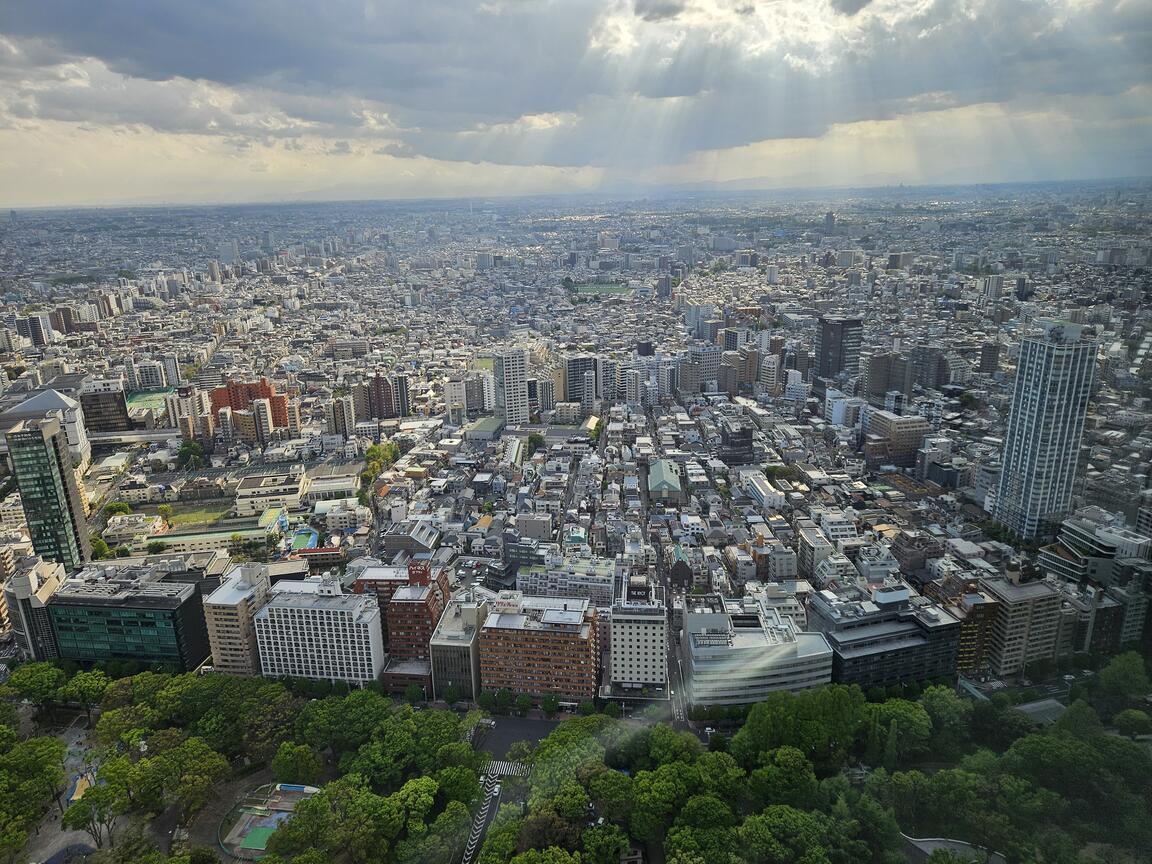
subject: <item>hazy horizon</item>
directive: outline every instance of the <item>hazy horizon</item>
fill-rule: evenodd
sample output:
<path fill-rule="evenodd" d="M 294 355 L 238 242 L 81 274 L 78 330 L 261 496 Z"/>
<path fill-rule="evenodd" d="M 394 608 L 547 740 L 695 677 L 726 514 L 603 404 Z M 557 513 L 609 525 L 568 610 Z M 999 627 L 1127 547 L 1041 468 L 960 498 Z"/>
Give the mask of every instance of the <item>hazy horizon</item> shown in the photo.
<path fill-rule="evenodd" d="M 135 200 L 36 205 L 0 205 L 0 210 L 29 213 L 40 212 L 66 212 L 70 210 L 158 210 L 174 208 L 225 208 L 358 205 L 375 203 L 400 205 L 427 202 L 452 202 L 467 203 L 563 200 L 620 201 L 662 201 L 674 202 L 690 198 L 715 201 L 772 193 L 778 199 L 788 199 L 798 203 L 823 201 L 830 202 L 845 198 L 886 198 L 885 193 L 918 196 L 937 191 L 966 190 L 995 190 L 1001 188 L 1068 187 L 1133 183 L 1152 183 L 1152 174 L 1134 177 L 1118 176 L 1070 178 L 1056 180 L 1004 181 L 981 183 L 950 183 L 889 184 L 865 186 L 753 186 L 741 187 L 695 184 L 627 189 L 605 189 L 461 195 L 448 192 L 418 196 L 375 196 L 356 198 L 284 198 L 221 200 L 217 201 Z"/>

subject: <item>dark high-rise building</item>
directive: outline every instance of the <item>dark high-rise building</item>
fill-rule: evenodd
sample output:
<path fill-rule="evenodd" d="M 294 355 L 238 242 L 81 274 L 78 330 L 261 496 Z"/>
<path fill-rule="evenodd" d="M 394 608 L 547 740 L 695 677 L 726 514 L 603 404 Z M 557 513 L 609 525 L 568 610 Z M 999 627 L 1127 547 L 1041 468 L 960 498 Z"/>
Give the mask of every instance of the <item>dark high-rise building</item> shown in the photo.
<path fill-rule="evenodd" d="M 867 359 L 864 369 L 864 396 L 870 404 L 876 407 L 884 407 L 888 395 L 892 391 L 900 391 L 906 398 L 912 395 L 914 380 L 914 366 L 904 355 L 893 352 L 871 354 Z"/>
<path fill-rule="evenodd" d="M 55 341 L 55 332 L 52 326 L 50 315 L 46 313 L 36 313 L 28 315 L 28 334 L 34 345 L 40 347 L 48 345 Z"/>
<path fill-rule="evenodd" d="M 385 419 L 408 416 L 411 414 L 408 376 L 403 374 L 392 376 L 381 375 L 378 371 L 365 385 L 367 397 L 366 401 L 367 419 Z"/>
<path fill-rule="evenodd" d="M 537 395 L 540 411 L 549 411 L 554 409 L 555 405 L 555 384 L 553 380 L 546 378 L 538 379 L 537 390 Z"/>
<path fill-rule="evenodd" d="M 58 419 L 50 417 L 40 420 L 22 420 L 7 433 L 7 442 L 29 532 L 35 551 L 44 558 L 61 563 L 67 572 L 79 570 L 92 556 L 83 503 L 76 480 L 65 434 Z"/>
<path fill-rule="evenodd" d="M 410 398 L 409 377 L 405 374 L 399 374 L 393 377 L 393 400 L 398 417 L 405 417 L 410 416 L 411 412 Z"/>
<path fill-rule="evenodd" d="M 754 461 L 752 441 L 753 437 L 752 425 L 747 421 L 738 418 L 722 417 L 719 424 L 721 439 L 721 443 L 718 449 L 718 456 L 727 465 L 749 464 Z"/>
<path fill-rule="evenodd" d="M 598 358 L 593 355 L 579 355 L 566 358 L 565 365 L 566 376 L 565 389 L 565 400 L 575 402 L 583 401 L 587 398 L 585 373 L 593 371 L 593 391 L 591 398 L 597 398 L 600 387 Z"/>
<path fill-rule="evenodd" d="M 937 389 L 946 382 L 947 364 L 943 350 L 937 347 L 928 345 L 922 345 L 914 347 L 911 353 L 911 358 L 915 383 L 925 389 Z"/>
<path fill-rule="evenodd" d="M 386 376 L 376 373 L 367 383 L 367 393 L 368 417 L 372 419 L 390 418 L 396 416 L 395 412 L 391 382 Z"/>
<path fill-rule="evenodd" d="M 86 430 L 90 432 L 122 432 L 132 429 L 122 381 L 118 379 L 91 381 L 82 386 L 78 397 L 83 413 Z"/>
<path fill-rule="evenodd" d="M 821 316 L 818 321 L 815 342 L 815 362 L 814 377 L 832 379 L 841 373 L 856 374 L 859 370 L 863 325 L 861 319 L 838 316 Z"/>
<path fill-rule="evenodd" d="M 1001 350 L 1001 345 L 997 342 L 989 342 L 982 345 L 980 351 L 980 357 L 978 371 L 982 374 L 994 374 L 999 368 L 999 361 Z"/>

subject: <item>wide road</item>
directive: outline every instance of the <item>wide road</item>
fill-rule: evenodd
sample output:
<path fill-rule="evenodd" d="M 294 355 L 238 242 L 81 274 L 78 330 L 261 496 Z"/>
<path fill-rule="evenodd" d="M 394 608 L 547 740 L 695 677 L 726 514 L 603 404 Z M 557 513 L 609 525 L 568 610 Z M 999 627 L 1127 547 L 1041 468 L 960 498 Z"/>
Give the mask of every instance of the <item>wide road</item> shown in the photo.
<path fill-rule="evenodd" d="M 675 728 L 688 729 L 688 718 L 681 664 L 676 644 L 676 635 L 669 631 L 668 666 L 669 687 L 672 694 L 671 698 L 672 724 Z"/>
<path fill-rule="evenodd" d="M 487 775 L 483 778 L 484 788 L 484 798 L 474 820 L 464 852 L 461 864 L 473 864 L 482 848 L 484 837 L 499 808 L 499 802 L 501 791 L 499 778 L 492 775 Z"/>

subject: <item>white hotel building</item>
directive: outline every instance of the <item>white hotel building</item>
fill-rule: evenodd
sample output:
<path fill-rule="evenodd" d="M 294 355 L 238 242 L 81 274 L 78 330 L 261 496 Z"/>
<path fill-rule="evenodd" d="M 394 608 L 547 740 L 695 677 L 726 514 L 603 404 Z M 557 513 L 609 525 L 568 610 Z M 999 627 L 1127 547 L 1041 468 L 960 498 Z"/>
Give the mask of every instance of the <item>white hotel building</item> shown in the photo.
<path fill-rule="evenodd" d="M 338 581 L 309 579 L 304 581 L 285 580 L 273 585 L 270 600 L 256 615 L 254 620 L 262 674 L 267 677 L 288 676 L 363 684 L 375 680 L 384 668 L 385 662 L 379 606 L 374 595 L 343 594 Z"/>
<path fill-rule="evenodd" d="M 662 588 L 642 585 L 642 577 L 637 579 L 637 587 L 627 592 L 628 596 L 612 605 L 609 624 L 610 640 L 609 680 L 612 686 L 626 690 L 663 690 L 667 683 L 668 622 Z"/>

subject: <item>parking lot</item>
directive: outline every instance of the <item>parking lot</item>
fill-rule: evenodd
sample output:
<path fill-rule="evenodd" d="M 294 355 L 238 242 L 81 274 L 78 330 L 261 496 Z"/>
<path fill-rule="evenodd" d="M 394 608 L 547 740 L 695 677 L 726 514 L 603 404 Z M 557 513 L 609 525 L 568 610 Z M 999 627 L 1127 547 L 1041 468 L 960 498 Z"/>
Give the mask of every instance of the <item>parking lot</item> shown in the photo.
<path fill-rule="evenodd" d="M 515 741 L 526 740 L 534 744 L 549 734 L 560 723 L 559 719 L 551 720 L 540 718 L 500 716 L 494 718 L 496 725 L 477 740 L 477 748 L 486 751 L 495 759 L 505 759 L 509 748 Z"/>

